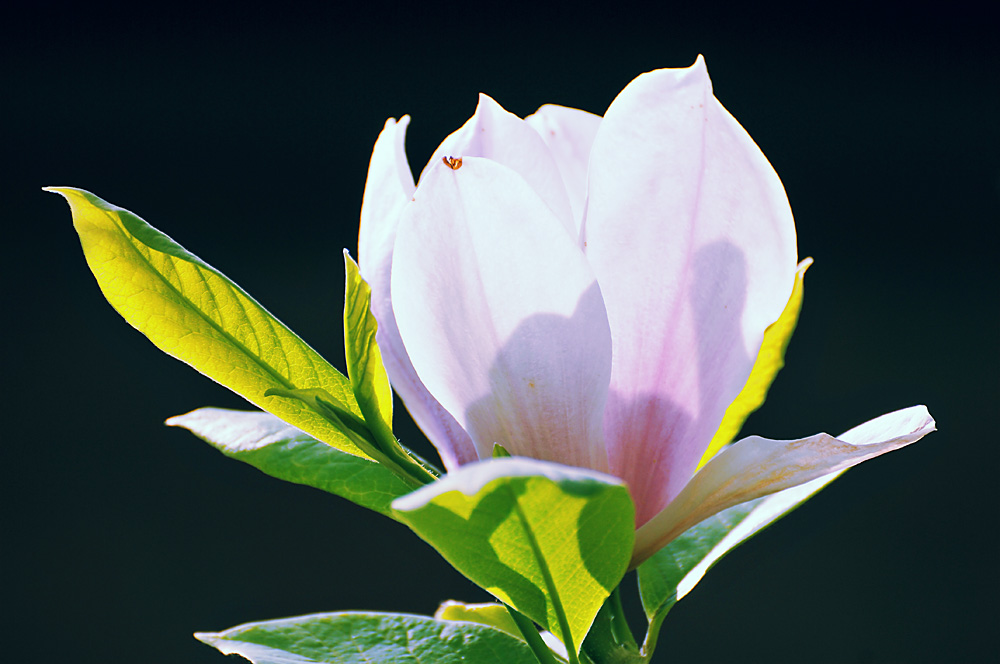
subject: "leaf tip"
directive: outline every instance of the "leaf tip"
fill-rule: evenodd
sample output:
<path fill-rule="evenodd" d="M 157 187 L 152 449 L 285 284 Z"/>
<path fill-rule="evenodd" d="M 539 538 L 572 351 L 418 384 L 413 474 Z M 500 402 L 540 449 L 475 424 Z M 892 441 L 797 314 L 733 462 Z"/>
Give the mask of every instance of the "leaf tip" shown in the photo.
<path fill-rule="evenodd" d="M 348 275 L 360 273 L 360 268 L 357 262 L 352 257 L 348 248 L 344 248 L 343 253 L 345 265 L 345 269 Z"/>
<path fill-rule="evenodd" d="M 45 192 L 57 194 L 63 197 L 74 211 L 90 206 L 102 210 L 110 212 L 118 212 L 122 209 L 108 203 L 90 192 L 80 188 L 65 186 L 47 186 L 40 188 Z"/>
<path fill-rule="evenodd" d="M 64 199 L 69 200 L 69 192 L 73 189 L 68 187 L 47 186 L 41 188 L 44 192 L 57 194 L 63 197 Z"/>
<path fill-rule="evenodd" d="M 191 416 L 197 411 L 191 411 L 191 412 L 183 414 L 172 416 L 168 418 L 164 421 L 164 425 L 171 427 L 182 427 L 187 428 L 187 424 Z"/>

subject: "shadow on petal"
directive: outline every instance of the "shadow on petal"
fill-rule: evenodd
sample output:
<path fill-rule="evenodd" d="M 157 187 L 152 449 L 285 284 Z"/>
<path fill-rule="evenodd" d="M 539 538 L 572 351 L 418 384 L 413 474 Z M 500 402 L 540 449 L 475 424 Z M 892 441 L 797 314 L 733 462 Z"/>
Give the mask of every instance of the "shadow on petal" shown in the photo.
<path fill-rule="evenodd" d="M 522 321 L 497 353 L 488 373 L 490 392 L 474 401 L 466 410 L 465 422 L 482 459 L 490 457 L 494 443 L 500 443 L 511 455 L 528 457 L 607 472 L 607 459 L 603 439 L 603 416 L 611 370 L 611 344 L 601 292 L 595 281 L 581 296 L 571 318 L 554 314 L 536 314 Z"/>
<path fill-rule="evenodd" d="M 754 356 L 746 349 L 742 322 L 747 293 L 746 261 L 740 248 L 725 240 L 706 245 L 692 258 L 691 285 L 678 284 L 677 288 L 689 292 L 686 300 L 676 300 L 673 308 L 662 315 L 673 316 L 660 339 L 640 339 L 639 343 L 659 344 L 649 354 L 650 362 L 639 368 L 636 383 L 660 388 L 639 393 L 630 392 L 622 380 L 608 395 L 605 435 L 610 447 L 611 473 L 626 480 L 637 506 L 637 525 L 644 524 L 672 500 L 690 480 L 703 453 L 719 425 L 729 404 L 740 392 L 752 368 Z"/>

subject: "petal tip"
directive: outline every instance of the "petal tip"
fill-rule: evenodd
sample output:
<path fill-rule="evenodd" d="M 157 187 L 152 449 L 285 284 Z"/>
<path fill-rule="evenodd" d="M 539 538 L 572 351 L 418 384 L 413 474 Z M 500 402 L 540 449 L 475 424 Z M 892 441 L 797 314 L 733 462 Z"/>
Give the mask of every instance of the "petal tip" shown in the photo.
<path fill-rule="evenodd" d="M 920 404 L 894 412 L 882 417 L 890 417 L 896 415 L 900 415 L 909 416 L 913 422 L 913 431 L 927 430 L 928 432 L 936 430 L 936 421 L 931 415 L 926 405 Z"/>
<path fill-rule="evenodd" d="M 477 105 L 474 117 L 480 118 L 487 113 L 508 113 L 504 107 L 488 94 L 481 92 L 478 95 Z"/>
<path fill-rule="evenodd" d="M 635 79 L 626 89 L 639 81 L 644 81 L 662 94 L 667 93 L 691 86 L 705 86 L 711 93 L 711 82 L 703 56 L 699 55 L 694 63 L 687 67 L 679 67 L 661 68 L 644 73 Z"/>
<path fill-rule="evenodd" d="M 411 119 L 409 115 L 404 115 L 397 119 L 392 117 L 387 118 L 383 126 L 383 131 L 392 128 L 397 127 L 403 130 L 408 125 Z"/>

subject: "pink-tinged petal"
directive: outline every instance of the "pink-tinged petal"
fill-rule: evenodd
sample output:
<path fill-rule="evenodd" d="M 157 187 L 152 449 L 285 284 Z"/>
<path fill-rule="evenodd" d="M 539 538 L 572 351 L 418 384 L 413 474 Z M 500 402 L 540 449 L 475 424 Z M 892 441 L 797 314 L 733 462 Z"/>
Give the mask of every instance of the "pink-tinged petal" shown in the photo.
<path fill-rule="evenodd" d="M 483 157 L 504 165 L 518 173 L 535 191 L 575 239 L 578 233 L 578 225 L 574 220 L 571 204 L 556 162 L 543 140 L 525 121 L 502 108 L 496 101 L 484 94 L 480 94 L 476 112 L 464 125 L 446 138 L 434 153 L 421 175 L 421 183 L 429 171 L 437 167 L 444 157 Z"/>
<path fill-rule="evenodd" d="M 413 195 L 415 188 L 404 150 L 405 132 L 410 117 L 404 116 L 399 122 L 389 119 L 377 140 L 372 154 L 362 205 L 359 241 L 359 260 L 362 275 L 372 289 L 371 310 L 379 324 L 377 339 L 390 382 L 403 401 L 411 415 L 438 450 L 444 464 L 449 470 L 479 458 L 469 436 L 430 394 L 417 377 L 400 339 L 393 312 L 390 294 L 390 276 L 396 231 L 402 211 Z"/>
<path fill-rule="evenodd" d="M 582 110 L 549 104 L 541 107 L 533 114 L 525 118 L 525 122 L 537 131 L 553 155 L 566 188 L 575 221 L 578 228 L 582 220 L 587 193 L 586 189 L 589 157 L 592 145 L 602 117 Z"/>
<path fill-rule="evenodd" d="M 912 443 L 935 430 L 935 422 L 923 405 L 887 414 L 856 427 L 836 438 L 824 433 L 800 440 L 780 441 L 753 436 L 739 441 L 721 452 L 700 470 L 690 482 L 668 506 L 638 530 L 632 565 L 637 565 L 687 529 L 714 514 L 738 504 L 787 489 L 848 468 L 869 459 Z"/>
<path fill-rule="evenodd" d="M 611 339 L 599 286 L 585 258 L 557 218 L 525 180 L 508 167 L 483 158 L 465 157 L 455 171 L 443 163 L 426 171 L 412 203 L 406 208 L 397 234 L 392 275 L 393 308 L 405 347 L 421 381 L 471 436 L 482 458 L 490 458 L 495 441 L 514 454 L 605 471 L 602 418 L 611 366 Z"/>
<path fill-rule="evenodd" d="M 368 272 L 388 270 L 396 228 L 401 210 L 412 197 L 415 187 L 405 152 L 405 133 L 410 120 L 409 116 L 403 116 L 398 122 L 392 118 L 388 119 L 374 146 L 370 161 L 362 205 L 359 234 L 359 263 L 364 277 L 372 284 Z"/>
<path fill-rule="evenodd" d="M 714 97 L 702 58 L 689 68 L 656 71 L 639 76 L 614 100 L 599 127 L 590 156 L 589 187 L 583 234 L 586 252 L 604 293 L 614 344 L 614 364 L 605 427 L 611 473 L 626 479 L 637 506 L 639 526 L 669 502 L 686 484 L 729 405 L 747 381 L 767 326 L 778 318 L 791 292 L 797 267 L 794 224 L 783 187 L 769 163 L 743 129 Z"/>

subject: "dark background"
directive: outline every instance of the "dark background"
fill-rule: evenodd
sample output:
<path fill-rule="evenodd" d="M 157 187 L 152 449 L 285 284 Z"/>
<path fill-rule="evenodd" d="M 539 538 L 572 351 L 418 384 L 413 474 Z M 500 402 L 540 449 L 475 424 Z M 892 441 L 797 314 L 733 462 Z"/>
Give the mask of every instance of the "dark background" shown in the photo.
<path fill-rule="evenodd" d="M 262 619 L 330 610 L 361 609 L 431 613 L 441 599 L 484 597 L 403 527 L 319 491 L 282 483 L 224 457 L 183 431 L 162 427 L 162 419 L 205 405 L 243 407 L 242 400 L 155 349 L 107 306 L 88 272 L 64 201 L 39 190 L 44 185 L 76 185 L 137 213 L 225 272 L 338 366 L 342 366 L 342 247 L 356 248 L 356 227 L 370 149 L 387 116 L 413 115 L 407 150 L 417 172 L 438 142 L 472 113 L 480 90 L 522 117 L 549 101 L 602 113 L 624 84 L 645 70 L 688 65 L 705 54 L 717 95 L 753 136 L 784 180 L 797 220 L 801 256 L 814 256 L 802 318 L 783 373 L 748 429 L 774 438 L 838 432 L 893 409 L 926 402 L 941 430 L 912 447 L 865 464 L 719 565 L 666 620 L 657 662 L 917 662 L 996 661 L 998 439 L 994 427 L 1000 373 L 997 259 L 1000 206 L 1000 69 L 994 18 L 958 4 L 946 11 L 914 5 L 791 5 L 662 3 L 653 11 L 615 2 L 598 7 L 467 3 L 444 9 L 420 3 L 310 9 L 291 3 L 166 9 L 144 4 L 72 9 L 42 2 L 0 17 L 0 65 L 6 369 L 2 455 L 4 662 L 225 662 L 188 634 Z M 411 445 L 420 437 L 400 409 L 398 432 Z"/>

